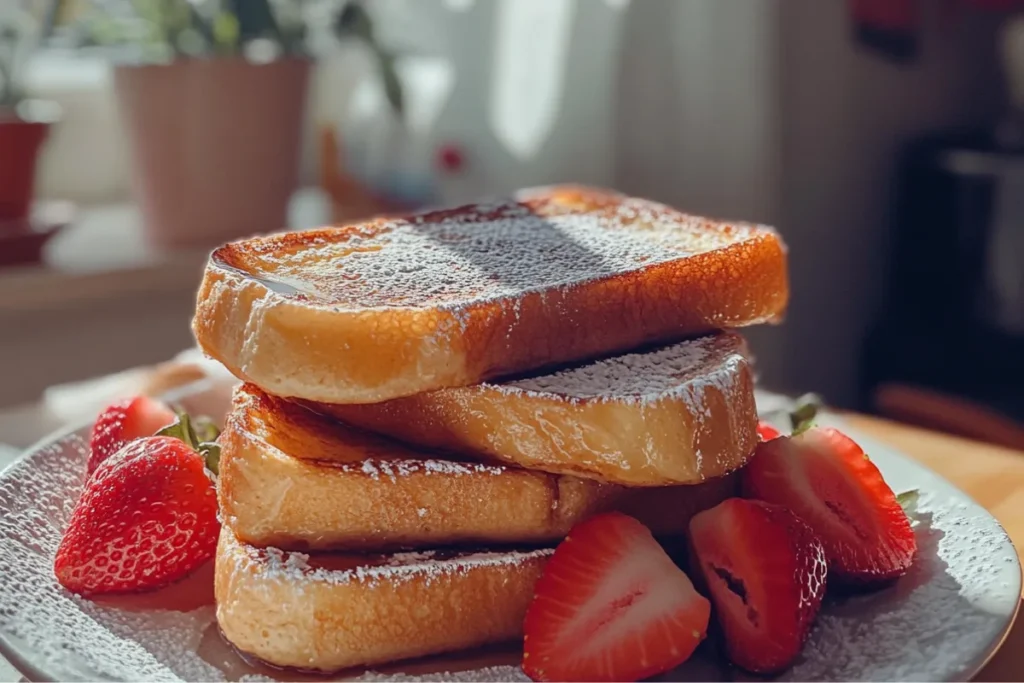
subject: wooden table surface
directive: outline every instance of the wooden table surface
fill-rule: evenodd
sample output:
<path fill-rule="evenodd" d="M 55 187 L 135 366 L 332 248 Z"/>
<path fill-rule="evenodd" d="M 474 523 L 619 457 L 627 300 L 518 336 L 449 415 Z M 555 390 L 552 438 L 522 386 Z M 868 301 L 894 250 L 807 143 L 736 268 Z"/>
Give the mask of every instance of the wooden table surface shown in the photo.
<path fill-rule="evenodd" d="M 890 445 L 917 460 L 950 481 L 993 514 L 1005 528 L 1018 550 L 1019 556 L 1024 548 L 1024 452 L 983 444 L 865 416 L 848 414 L 843 417 L 860 430 Z M 1003 646 L 975 680 L 982 681 L 1024 681 L 1024 618 L 1019 618 Z"/>

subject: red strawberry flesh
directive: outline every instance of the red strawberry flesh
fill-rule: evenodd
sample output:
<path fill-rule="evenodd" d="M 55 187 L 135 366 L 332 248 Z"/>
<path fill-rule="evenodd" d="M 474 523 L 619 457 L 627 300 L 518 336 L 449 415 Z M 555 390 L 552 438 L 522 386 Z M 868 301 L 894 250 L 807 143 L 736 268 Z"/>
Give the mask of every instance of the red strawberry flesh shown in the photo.
<path fill-rule="evenodd" d="M 754 456 L 742 474 L 742 487 L 744 495 L 787 507 L 807 522 L 823 543 L 829 563 L 831 577 L 846 584 L 868 584 L 892 580 L 906 573 L 916 553 L 916 540 L 909 521 L 896 496 L 874 464 L 855 442 L 835 429 L 814 428 L 792 437 L 786 437 L 759 444 Z"/>
<path fill-rule="evenodd" d="M 588 681 L 639 680 L 673 668 L 688 659 L 705 636 L 710 616 L 710 603 L 696 592 L 687 576 L 668 557 L 647 529 L 633 518 L 617 513 L 608 513 L 591 518 L 575 527 L 554 553 L 536 587 L 535 597 L 525 617 L 523 669 L 534 680 Z"/>
<path fill-rule="evenodd" d="M 781 432 L 772 425 L 763 421 L 759 421 L 757 427 L 757 431 L 760 441 L 768 441 L 780 436 Z"/>
<path fill-rule="evenodd" d="M 826 569 L 824 550 L 808 526 L 788 510 L 760 502 L 733 498 L 693 517 L 690 527 L 695 560 L 712 600 L 730 660 L 738 666 L 756 673 L 773 673 L 790 666 L 799 654 L 817 614 L 825 591 Z"/>
<path fill-rule="evenodd" d="M 148 437 L 131 442 L 99 466 L 89 481 L 74 510 L 54 560 L 54 570 L 59 582 L 70 591 L 84 595 L 148 590 L 165 585 L 183 577 L 213 556 L 219 531 L 215 485 L 206 473 L 202 456 L 177 439 L 169 437 Z"/>
<path fill-rule="evenodd" d="M 153 435 L 162 428 L 174 422 L 176 416 L 168 406 L 156 399 L 146 396 L 138 396 L 108 406 L 99 416 L 93 426 L 90 442 L 90 455 L 86 470 L 91 474 L 105 460 L 118 451 L 129 442 L 139 438 Z"/>

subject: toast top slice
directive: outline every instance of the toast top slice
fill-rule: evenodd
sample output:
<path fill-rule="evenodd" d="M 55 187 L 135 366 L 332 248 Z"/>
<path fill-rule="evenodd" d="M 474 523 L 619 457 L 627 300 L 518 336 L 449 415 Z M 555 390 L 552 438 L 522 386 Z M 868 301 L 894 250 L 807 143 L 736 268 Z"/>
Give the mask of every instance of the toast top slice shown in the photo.
<path fill-rule="evenodd" d="M 229 244 L 213 252 L 212 264 L 249 276 L 282 297 L 345 311 L 357 311 L 387 308 L 446 309 L 614 278 L 674 260 L 742 244 L 780 238 L 769 228 L 753 224 L 723 222 L 679 212 L 665 205 L 608 191 L 574 186 L 525 190 L 512 199 L 429 212 L 403 218 L 383 218 L 356 225 L 275 235 Z"/>
<path fill-rule="evenodd" d="M 687 215 L 659 204 L 598 189 L 566 186 L 526 191 L 511 200 L 347 226 L 250 239 L 215 250 L 199 290 L 193 328 L 199 346 L 238 377 L 278 396 L 335 404 L 376 403 L 433 390 L 463 386 L 679 340 L 721 329 L 779 320 L 789 300 L 785 244 L 771 229 L 747 224 L 731 224 Z"/>

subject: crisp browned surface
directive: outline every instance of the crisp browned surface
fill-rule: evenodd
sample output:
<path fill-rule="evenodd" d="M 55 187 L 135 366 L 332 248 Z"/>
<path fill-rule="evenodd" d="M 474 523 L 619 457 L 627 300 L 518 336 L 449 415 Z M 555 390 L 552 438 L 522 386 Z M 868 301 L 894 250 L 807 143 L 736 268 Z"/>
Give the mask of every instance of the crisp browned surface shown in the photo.
<path fill-rule="evenodd" d="M 563 537 L 575 522 L 606 506 L 618 487 L 580 479 L 505 467 L 464 464 L 416 452 L 384 439 L 330 422 L 299 407 L 259 393 L 253 386 L 240 388 L 223 434 L 219 493 L 224 518 L 242 540 L 253 544 L 290 548 L 349 548 L 425 547 L 463 542 L 539 542 Z"/>
<path fill-rule="evenodd" d="M 718 478 L 697 486 L 679 486 L 651 489 L 630 489 L 571 476 L 562 476 L 498 465 L 461 464 L 339 425 L 246 384 L 236 392 L 234 406 L 223 432 L 219 484 L 220 505 L 226 522 L 241 540 L 253 545 L 297 549 L 376 549 L 402 547 L 432 547 L 460 543 L 531 543 L 557 541 L 576 523 L 598 511 L 617 508 L 637 517 L 659 535 L 682 535 L 692 515 L 728 497 L 735 490 L 732 477 Z"/>
<path fill-rule="evenodd" d="M 421 575 L 405 578 L 339 581 L 311 580 L 271 570 L 265 556 L 242 545 L 226 528 L 222 532 L 216 560 L 215 590 L 218 622 L 225 637 L 243 652 L 277 666 L 326 671 L 387 662 L 521 638 L 523 619 L 546 558 L 539 557 L 515 564 L 484 566 L 427 577 Z M 358 557 L 334 558 L 343 566 L 361 565 Z"/>
<path fill-rule="evenodd" d="M 789 300 L 785 249 L 777 233 L 752 226 L 687 216 L 663 206 L 589 188 L 552 188 L 504 207 L 469 207 L 423 215 L 424 230 L 453 219 L 498 220 L 509 210 L 526 211 L 536 217 L 586 216 L 613 240 L 653 239 L 658 248 L 679 253 L 670 259 L 606 272 L 594 264 L 596 275 L 555 282 L 561 261 L 544 272 L 552 282 L 535 282 L 512 293 L 497 287 L 504 275 L 496 272 L 453 290 L 403 292 L 379 288 L 370 278 L 346 276 L 345 259 L 357 254 L 360 259 L 387 251 L 392 221 L 379 220 L 365 224 L 247 240 L 216 250 L 201 284 L 193 328 L 200 346 L 240 377 L 278 395 L 334 403 L 376 402 L 440 388 L 465 386 L 481 380 L 635 348 L 647 343 L 673 340 L 719 328 L 748 325 L 778 318 Z M 412 250 L 399 256 L 413 268 L 421 255 Z M 491 253 L 502 253 L 499 240 Z M 414 273 L 406 284 L 418 282 Z"/>
<path fill-rule="evenodd" d="M 648 363 L 660 384 L 661 393 L 645 396 L 625 391 L 598 397 L 568 395 L 554 390 L 518 390 L 515 385 L 482 384 L 419 394 L 382 403 L 359 405 L 307 404 L 313 410 L 430 450 L 440 449 L 477 457 L 483 456 L 527 468 L 591 478 L 633 486 L 660 486 L 697 483 L 736 470 L 744 464 L 756 445 L 757 417 L 751 368 L 741 352 L 743 340 L 736 334 L 723 333 L 691 342 L 713 340 L 714 351 L 676 377 L 677 370 L 664 363 Z M 613 358 L 578 368 L 574 373 L 602 364 L 613 364 L 616 369 L 592 376 L 592 384 L 619 378 L 636 369 Z M 543 386 L 558 386 L 558 380 L 545 380 Z M 654 352 L 632 355 L 641 359 Z"/>

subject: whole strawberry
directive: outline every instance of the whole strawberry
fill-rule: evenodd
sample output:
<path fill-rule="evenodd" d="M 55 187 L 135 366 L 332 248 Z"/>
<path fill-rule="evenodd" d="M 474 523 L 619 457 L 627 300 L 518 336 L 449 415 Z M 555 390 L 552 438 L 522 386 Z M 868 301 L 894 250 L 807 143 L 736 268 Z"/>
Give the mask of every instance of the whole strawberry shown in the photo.
<path fill-rule="evenodd" d="M 183 415 L 184 433 L 192 435 L 184 440 L 170 436 L 152 436 L 132 441 L 100 465 L 90 479 L 73 512 L 67 529 L 55 556 L 54 569 L 58 582 L 70 591 L 83 595 L 150 590 L 182 578 L 213 556 L 219 531 L 215 485 L 206 469 L 206 460 L 194 447 L 194 434 Z M 206 443 L 203 447 L 210 459 L 210 466 L 215 471 L 216 447 Z"/>
<path fill-rule="evenodd" d="M 93 426 L 90 441 L 90 454 L 87 466 L 88 474 L 94 472 L 98 466 L 132 440 L 153 435 L 160 429 L 173 423 L 176 417 L 174 411 L 165 404 L 156 399 L 141 395 L 133 398 L 114 403 L 102 411 Z"/>

